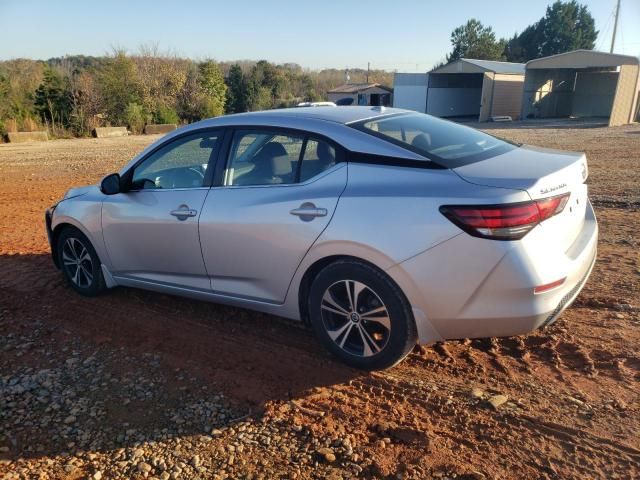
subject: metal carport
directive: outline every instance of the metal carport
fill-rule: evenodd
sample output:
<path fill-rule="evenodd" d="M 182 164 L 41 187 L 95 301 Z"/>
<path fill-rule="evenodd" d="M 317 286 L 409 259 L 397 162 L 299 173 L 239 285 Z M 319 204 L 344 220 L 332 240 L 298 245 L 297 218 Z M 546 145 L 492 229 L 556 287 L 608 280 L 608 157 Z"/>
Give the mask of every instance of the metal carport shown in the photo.
<path fill-rule="evenodd" d="M 636 57 L 586 50 L 577 50 L 529 61 L 526 65 L 526 69 L 522 105 L 522 118 L 549 118 L 574 117 L 579 118 L 590 117 L 608 119 L 609 126 L 628 124 L 635 120 L 640 85 L 639 80 L 639 61 Z"/>
<path fill-rule="evenodd" d="M 525 68 L 524 64 L 471 59 L 461 59 L 433 70 L 428 75 L 428 85 L 426 103 L 426 113 L 441 117 L 459 118 L 466 117 L 485 122 L 492 117 L 508 116 L 514 119 L 520 118 L 523 85 Z"/>

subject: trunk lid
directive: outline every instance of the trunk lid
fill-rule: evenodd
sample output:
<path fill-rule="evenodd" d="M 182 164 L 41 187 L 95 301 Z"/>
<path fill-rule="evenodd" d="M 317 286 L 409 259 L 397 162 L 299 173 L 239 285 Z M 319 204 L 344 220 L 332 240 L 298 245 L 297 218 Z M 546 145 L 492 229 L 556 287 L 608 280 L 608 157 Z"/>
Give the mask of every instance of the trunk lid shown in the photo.
<path fill-rule="evenodd" d="M 585 183 L 588 175 L 587 159 L 584 153 L 568 152 L 531 146 L 522 146 L 497 156 L 455 168 L 452 170 L 466 181 L 475 184 L 493 187 L 525 190 L 533 201 L 569 193 L 570 197 L 566 206 L 561 213 L 543 222 L 544 228 L 557 238 L 566 250 L 570 247 L 583 225 L 587 203 L 587 187 Z"/>
<path fill-rule="evenodd" d="M 584 153 L 568 152 L 529 146 L 523 146 L 497 156 L 462 166 L 454 168 L 454 172 L 470 183 L 487 186 L 525 190 L 534 200 L 569 192 L 575 187 L 583 184 L 588 174 L 586 158 Z"/>

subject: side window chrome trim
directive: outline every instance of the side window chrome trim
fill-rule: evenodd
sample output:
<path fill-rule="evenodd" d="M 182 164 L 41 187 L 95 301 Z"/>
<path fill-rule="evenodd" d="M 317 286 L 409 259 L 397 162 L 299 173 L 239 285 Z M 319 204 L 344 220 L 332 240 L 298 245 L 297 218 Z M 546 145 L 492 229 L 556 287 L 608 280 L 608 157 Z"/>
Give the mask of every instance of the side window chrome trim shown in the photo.
<path fill-rule="evenodd" d="M 197 190 L 208 190 L 213 187 L 207 187 L 203 186 L 201 187 L 187 187 L 173 188 L 139 189 L 135 189 L 129 190 L 123 193 L 155 193 L 164 192 L 177 191 L 181 191 L 190 190 L 188 191 Z"/>
<path fill-rule="evenodd" d="M 275 188 L 298 187 L 305 186 L 314 183 L 324 177 L 329 175 L 342 168 L 346 168 L 347 162 L 342 161 L 335 164 L 326 170 L 321 172 L 313 177 L 310 178 L 304 182 L 297 183 L 281 184 L 248 185 L 216 185 L 211 187 L 212 190 L 223 189 L 234 189 L 257 188 Z"/>

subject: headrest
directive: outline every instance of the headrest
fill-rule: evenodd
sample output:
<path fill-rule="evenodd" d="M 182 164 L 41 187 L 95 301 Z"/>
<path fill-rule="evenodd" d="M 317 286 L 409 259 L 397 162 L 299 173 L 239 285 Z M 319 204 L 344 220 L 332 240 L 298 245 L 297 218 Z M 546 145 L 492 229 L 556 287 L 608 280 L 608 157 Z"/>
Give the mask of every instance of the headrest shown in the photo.
<path fill-rule="evenodd" d="M 317 145 L 317 153 L 318 159 L 324 162 L 329 163 L 335 161 L 335 153 L 334 149 L 330 147 L 327 143 L 323 142 L 319 142 Z"/>
<path fill-rule="evenodd" d="M 427 151 L 431 150 L 432 147 L 430 134 L 420 133 L 415 137 L 411 143 L 411 145 L 422 150 Z"/>
<path fill-rule="evenodd" d="M 264 145 L 260 151 L 259 155 L 259 159 L 257 163 L 261 171 L 268 172 L 268 175 L 279 176 L 290 174 L 292 171 L 291 161 L 286 150 L 282 144 L 274 142 L 271 142 Z"/>
<path fill-rule="evenodd" d="M 289 157 L 285 152 L 285 155 L 274 156 L 271 160 L 272 171 L 274 176 L 280 176 L 287 175 L 292 173 L 292 164 Z"/>

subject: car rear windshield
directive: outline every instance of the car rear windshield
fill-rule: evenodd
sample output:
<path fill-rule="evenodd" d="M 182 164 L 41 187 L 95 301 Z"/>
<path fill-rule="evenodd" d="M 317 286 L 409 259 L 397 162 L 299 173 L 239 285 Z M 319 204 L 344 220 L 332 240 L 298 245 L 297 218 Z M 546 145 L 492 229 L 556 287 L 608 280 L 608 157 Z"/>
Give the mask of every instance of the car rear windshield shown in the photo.
<path fill-rule="evenodd" d="M 515 148 L 515 145 L 472 128 L 424 114 L 415 113 L 392 115 L 366 120 L 352 126 L 394 143 L 426 157 L 444 167 L 453 168 L 495 156 Z"/>

